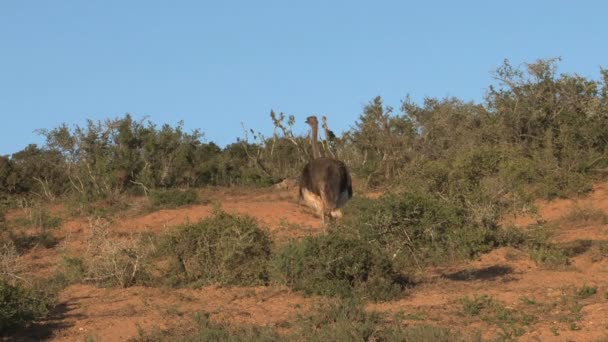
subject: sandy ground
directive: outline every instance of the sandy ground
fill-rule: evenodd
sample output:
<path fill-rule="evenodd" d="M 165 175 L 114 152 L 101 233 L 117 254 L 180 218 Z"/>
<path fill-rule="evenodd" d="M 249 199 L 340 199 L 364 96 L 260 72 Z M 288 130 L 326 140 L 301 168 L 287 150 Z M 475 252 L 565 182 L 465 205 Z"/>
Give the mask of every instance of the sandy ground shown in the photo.
<path fill-rule="evenodd" d="M 520 341 L 608 341 L 608 258 L 598 254 L 596 242 L 608 240 L 608 224 L 597 220 L 571 223 L 566 216 L 576 208 L 608 213 L 608 184 L 600 184 L 587 196 L 573 200 L 540 201 L 538 215 L 505 219 L 507 223 L 526 227 L 540 220 L 548 223 L 554 230 L 553 241 L 560 243 L 587 240 L 580 252 L 571 258 L 571 265 L 557 271 L 535 265 L 526 252 L 512 248 L 500 248 L 471 261 L 429 269 L 404 299 L 368 305 L 367 310 L 404 314 L 403 324 L 433 324 L 467 332 L 479 330 L 484 338 L 490 339 L 505 333 L 508 329 L 494 322 L 462 315 L 462 298 L 485 294 L 514 312 L 525 312 L 534 316 L 533 322 L 517 335 Z M 323 299 L 304 296 L 282 287 L 241 287 L 223 288 L 214 286 L 197 289 L 172 289 L 133 287 L 125 289 L 101 288 L 90 285 L 71 285 L 60 293 L 59 302 L 50 319 L 14 337 L 20 340 L 82 341 L 88 339 L 107 341 L 122 341 L 137 335 L 138 329 L 165 328 L 182 323 L 197 312 L 207 312 L 213 320 L 238 325 L 247 324 L 275 327 L 292 320 Z M 294 189 L 271 189 L 260 191 L 214 189 L 202 194 L 230 213 L 248 214 L 256 218 L 278 240 L 287 240 L 322 233 L 321 221 L 309 210 L 298 205 Z M 181 224 L 208 217 L 213 211 L 214 203 L 134 215 L 123 215 L 108 223 L 108 229 L 119 236 L 145 231 L 157 233 L 168 231 Z M 93 221 L 85 218 L 67 219 L 56 233 L 63 241 L 56 247 L 51 249 L 35 248 L 22 257 L 29 272 L 38 276 L 53 274 L 64 251 L 84 251 Z M 583 299 L 577 299 L 577 290 L 585 285 L 597 287 L 597 294 Z M 7 218 L 14 219 L 23 213 L 13 212 Z M 61 212 L 61 207 L 52 207 L 53 212 Z"/>

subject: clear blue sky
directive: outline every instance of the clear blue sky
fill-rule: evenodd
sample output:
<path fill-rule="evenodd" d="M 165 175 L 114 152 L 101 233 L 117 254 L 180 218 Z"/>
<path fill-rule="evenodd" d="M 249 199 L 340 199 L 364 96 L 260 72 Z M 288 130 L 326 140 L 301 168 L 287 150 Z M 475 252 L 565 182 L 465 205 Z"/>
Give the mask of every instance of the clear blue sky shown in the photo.
<path fill-rule="evenodd" d="M 184 121 L 188 130 L 200 128 L 209 140 L 224 145 L 242 136 L 241 121 L 249 128 L 270 134 L 272 125 L 268 116 L 270 109 L 297 115 L 297 133 L 306 133 L 305 116 L 325 113 L 333 130 L 340 132 L 352 126 L 361 112 L 362 106 L 377 95 L 381 95 L 387 104 L 398 108 L 406 93 L 418 102 L 426 96 L 436 97 L 455 96 L 465 100 L 481 101 L 488 85 L 493 83 L 491 73 L 506 57 L 515 65 L 540 58 L 563 57 L 559 72 L 577 73 L 597 80 L 600 66 L 608 67 L 607 21 L 608 1 L 598 1 L 233 1 L 37 0 L 0 0 L 0 154 L 11 154 L 31 143 L 44 142 L 33 131 L 39 128 L 53 128 L 62 123 L 81 124 L 88 118 L 99 119 L 118 117 L 128 112 L 139 118 L 146 116 L 158 124 Z"/>

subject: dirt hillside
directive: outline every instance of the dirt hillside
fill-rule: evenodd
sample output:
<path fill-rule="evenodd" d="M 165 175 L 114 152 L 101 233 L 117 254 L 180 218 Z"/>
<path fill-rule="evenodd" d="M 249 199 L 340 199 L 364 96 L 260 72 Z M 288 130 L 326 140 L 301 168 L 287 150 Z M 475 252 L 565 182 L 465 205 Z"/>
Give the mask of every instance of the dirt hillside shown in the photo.
<path fill-rule="evenodd" d="M 435 268 L 421 275 L 417 285 L 401 300 L 367 305 L 368 310 L 400 314 L 404 325 L 427 323 L 469 332 L 480 331 L 483 338 L 512 337 L 522 341 L 608 341 L 608 256 L 602 246 L 608 239 L 608 222 L 601 219 L 601 213 L 608 214 L 608 184 L 600 184 L 588 195 L 580 199 L 537 202 L 538 214 L 505 219 L 505 224 L 515 224 L 527 229 L 539 221 L 545 222 L 552 230 L 552 242 L 573 245 L 573 252 L 568 266 L 555 269 L 537 265 L 526 252 L 513 248 L 500 248 L 469 262 Z M 184 321 L 195 312 L 207 312 L 213 320 L 238 325 L 254 325 L 280 327 L 323 299 L 306 297 L 282 287 L 241 287 L 223 288 L 214 286 L 197 289 L 170 289 L 135 287 L 125 289 L 101 288 L 91 285 L 72 285 L 60 292 L 59 303 L 49 320 L 19 334 L 16 338 L 22 340 L 81 341 L 85 340 L 122 341 L 138 334 L 138 329 L 166 328 Z M 259 191 L 237 190 L 209 190 L 201 194 L 210 201 L 206 204 L 134 215 L 125 214 L 111 221 L 109 228 L 115 235 L 126 236 L 135 232 L 164 232 L 184 223 L 208 217 L 218 203 L 226 212 L 247 214 L 257 218 L 277 240 L 288 240 L 322 232 L 319 219 L 298 204 L 293 190 L 277 189 Z M 29 272 L 36 275 L 53 274 L 65 250 L 85 250 L 91 220 L 84 218 L 66 219 L 56 234 L 63 241 L 53 249 L 36 248 L 29 251 L 22 259 Z M 497 311 L 475 316 L 463 314 L 463 299 L 498 302 Z M 596 291 L 588 296 L 580 292 L 585 286 Z M 17 219 L 22 213 L 15 211 L 8 216 L 9 221 Z M 62 207 L 56 207 L 53 211 L 62 214 Z M 508 313 L 506 319 L 497 312 Z"/>

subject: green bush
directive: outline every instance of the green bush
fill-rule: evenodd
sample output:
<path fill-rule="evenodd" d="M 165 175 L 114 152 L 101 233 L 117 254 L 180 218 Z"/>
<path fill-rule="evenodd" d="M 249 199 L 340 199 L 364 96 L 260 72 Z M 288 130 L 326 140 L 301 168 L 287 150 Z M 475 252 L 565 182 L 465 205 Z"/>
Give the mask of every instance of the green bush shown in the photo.
<path fill-rule="evenodd" d="M 343 233 L 377 245 L 393 258 L 400 268 L 409 268 L 426 264 L 438 263 L 457 258 L 470 257 L 485 252 L 498 245 L 501 229 L 478 225 L 473 221 L 469 210 L 464 206 L 426 194 L 414 193 L 392 194 L 376 199 L 357 198 L 350 202 L 343 221 L 335 228 Z"/>
<path fill-rule="evenodd" d="M 184 225 L 166 237 L 162 245 L 162 251 L 173 260 L 170 271 L 177 283 L 189 283 L 195 285 L 203 285 L 213 283 L 217 283 L 225 285 L 254 285 L 265 284 L 269 282 L 268 267 L 272 244 L 268 233 L 261 229 L 252 217 L 231 215 L 218 210 L 213 216 L 196 223 Z"/>
<path fill-rule="evenodd" d="M 71 284 L 80 282 L 86 278 L 87 270 L 86 263 L 83 257 L 77 257 L 65 256 L 62 258 L 61 267 L 62 269 L 61 276 L 67 284 Z"/>
<path fill-rule="evenodd" d="M 405 98 L 399 112 L 377 96 L 365 105 L 358 119 L 347 133 L 336 135 L 325 125 L 327 139 L 320 141 L 325 152 L 344 161 L 365 186 L 392 186 L 398 184 L 442 197 L 454 203 L 460 200 L 467 209 L 479 208 L 470 219 L 479 224 L 492 225 L 503 209 L 524 199 L 529 202 L 533 196 L 562 197 L 588 191 L 592 182 L 604 174 L 608 164 L 608 117 L 606 109 L 607 70 L 600 70 L 601 78 L 597 80 L 557 72 L 558 59 L 546 59 L 516 67 L 506 61 L 494 71 L 497 84 L 489 86 L 483 103 L 466 102 L 455 98 L 427 98 L 419 105 Z M 246 129 L 244 138 L 221 148 L 212 142 L 205 143 L 201 131 L 185 132 L 183 123 L 158 126 L 150 121 L 138 120 L 130 115 L 98 122 L 90 120 L 84 125 L 71 127 L 65 124 L 55 128 L 39 130 L 47 142 L 44 147 L 30 145 L 11 156 L 0 156 L 0 195 L 40 196 L 49 200 L 64 194 L 75 194 L 85 202 L 111 198 L 124 193 L 146 192 L 148 188 L 186 188 L 210 185 L 243 185 L 266 186 L 277 180 L 296 175 L 310 155 L 307 138 L 294 134 L 295 116 L 270 111 L 274 127 L 272 138 Z"/>
<path fill-rule="evenodd" d="M 379 199 L 371 199 L 359 198 L 350 202 L 347 208 L 349 215 L 345 215 L 345 219 L 342 226 L 348 230 L 356 227 L 357 234 L 363 233 L 370 238 L 376 239 L 381 238 L 385 243 L 392 240 L 417 242 L 428 241 L 438 241 L 450 230 L 461 228 L 466 225 L 466 211 L 450 203 L 426 194 L 409 192 L 402 194 L 392 194 L 384 196 Z M 364 225 L 373 228 L 369 229 L 363 229 Z"/>
<path fill-rule="evenodd" d="M 13 330 L 24 326 L 28 323 L 36 319 L 43 317 L 48 311 L 48 303 L 33 291 L 20 285 L 12 285 L 0 278 L 0 336 Z"/>
<path fill-rule="evenodd" d="M 402 293 L 404 282 L 393 270 L 391 261 L 376 247 L 362 240 L 351 238 L 335 233 L 322 236 L 309 237 L 299 241 L 295 241 L 283 247 L 274 257 L 274 266 L 279 280 L 294 289 L 303 291 L 308 294 L 314 294 L 345 297 L 356 295 L 374 300 L 387 300 L 396 297 Z"/>
<path fill-rule="evenodd" d="M 191 189 L 183 191 L 178 189 L 168 189 L 166 190 L 155 190 L 150 193 L 150 202 L 152 206 L 157 208 L 161 207 L 168 208 L 174 208 L 189 205 L 196 204 L 200 202 L 198 194 L 196 191 Z"/>

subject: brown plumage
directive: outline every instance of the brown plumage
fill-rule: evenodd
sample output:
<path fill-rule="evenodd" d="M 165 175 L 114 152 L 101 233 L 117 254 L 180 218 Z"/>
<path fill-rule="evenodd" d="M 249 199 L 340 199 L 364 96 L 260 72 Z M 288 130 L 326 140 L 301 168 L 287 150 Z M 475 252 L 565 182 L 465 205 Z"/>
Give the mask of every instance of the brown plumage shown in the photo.
<path fill-rule="evenodd" d="M 351 177 L 345 164 L 341 161 L 331 158 L 322 157 L 317 144 L 318 124 L 318 119 L 314 116 L 309 116 L 306 122 L 311 126 L 312 130 L 311 142 L 313 153 L 313 159 L 305 165 L 301 174 L 299 191 L 300 197 L 306 204 L 316 209 L 325 224 L 325 217 L 339 218 L 343 215 L 339 209 L 351 198 L 353 193 Z"/>

